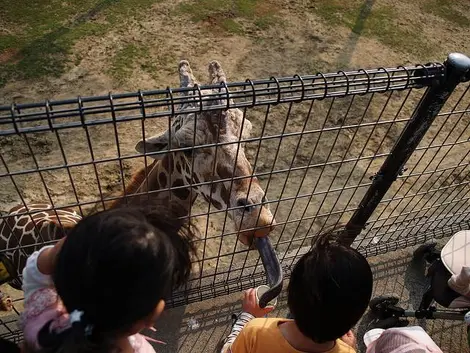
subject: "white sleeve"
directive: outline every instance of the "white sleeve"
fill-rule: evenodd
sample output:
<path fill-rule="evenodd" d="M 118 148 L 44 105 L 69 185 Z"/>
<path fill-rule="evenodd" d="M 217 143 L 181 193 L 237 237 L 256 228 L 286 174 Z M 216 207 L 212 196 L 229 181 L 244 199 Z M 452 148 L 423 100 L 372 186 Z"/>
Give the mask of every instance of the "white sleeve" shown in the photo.
<path fill-rule="evenodd" d="M 40 254 L 46 249 L 54 247 L 54 245 L 46 246 L 35 252 L 28 258 L 25 268 L 23 270 L 23 283 L 22 288 L 24 292 L 25 301 L 27 301 L 32 293 L 39 289 L 53 286 L 52 276 L 41 273 L 38 268 L 37 264 L 37 260 Z"/>
<path fill-rule="evenodd" d="M 223 353 L 227 353 L 232 352 L 231 347 L 234 342 L 246 324 L 250 321 L 255 318 L 252 314 L 245 312 L 241 312 L 241 314 L 237 316 L 237 318 L 235 322 L 232 327 L 231 331 L 227 338 L 225 339 L 224 344 L 220 352 Z"/>

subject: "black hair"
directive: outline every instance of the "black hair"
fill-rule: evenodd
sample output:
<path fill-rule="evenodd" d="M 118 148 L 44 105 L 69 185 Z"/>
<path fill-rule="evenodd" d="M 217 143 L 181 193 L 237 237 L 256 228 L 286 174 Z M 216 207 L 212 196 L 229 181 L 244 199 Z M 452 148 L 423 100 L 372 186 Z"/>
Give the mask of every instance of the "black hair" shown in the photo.
<path fill-rule="evenodd" d="M 288 305 L 297 326 L 304 335 L 317 343 L 324 343 L 338 339 L 349 331 L 359 320 L 366 310 L 372 294 L 373 280 L 371 269 L 367 261 L 356 249 L 338 243 L 339 228 L 331 228 L 314 238 L 311 250 L 301 257 L 292 271 L 288 288 Z"/>
<path fill-rule="evenodd" d="M 76 310 L 83 313 L 82 320 L 73 324 L 71 328 L 59 334 L 50 334 L 47 324 L 39 334 L 39 343 L 45 347 L 44 352 L 80 353 L 89 352 L 112 352 L 117 351 L 112 339 L 127 332 L 137 322 L 150 316 L 154 311 L 159 301 L 167 299 L 175 288 L 183 285 L 189 278 L 191 270 L 191 256 L 196 254 L 192 239 L 195 235 L 189 222 L 178 219 L 169 214 L 167 209 L 162 208 L 122 207 L 96 213 L 81 220 L 71 231 L 58 254 L 53 279 L 58 294 L 68 312 L 72 313 Z"/>

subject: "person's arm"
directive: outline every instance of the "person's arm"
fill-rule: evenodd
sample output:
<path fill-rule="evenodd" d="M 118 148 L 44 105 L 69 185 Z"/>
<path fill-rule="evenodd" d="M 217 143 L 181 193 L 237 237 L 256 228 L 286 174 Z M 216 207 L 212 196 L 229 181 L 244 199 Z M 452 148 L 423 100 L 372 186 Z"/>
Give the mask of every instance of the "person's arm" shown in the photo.
<path fill-rule="evenodd" d="M 35 252 L 28 258 L 25 268 L 23 270 L 23 284 L 22 288 L 24 292 L 25 300 L 29 298 L 32 293 L 41 288 L 53 286 L 52 275 L 54 271 L 57 256 L 66 238 L 62 238 L 59 242 L 52 246 L 46 246 Z"/>
<path fill-rule="evenodd" d="M 56 262 L 57 256 L 60 250 L 61 249 L 66 238 L 64 237 L 52 247 L 48 247 L 43 251 L 39 255 L 37 261 L 37 266 L 40 272 L 45 275 L 52 275 L 54 271 Z"/>
<path fill-rule="evenodd" d="M 236 321 L 232 327 L 231 331 L 226 340 L 223 346 L 221 351 L 222 353 L 226 353 L 231 352 L 231 347 L 247 323 L 251 321 L 251 320 L 255 318 L 254 316 L 247 312 L 242 311 L 238 316 Z"/>
<path fill-rule="evenodd" d="M 228 353 L 235 352 L 235 350 L 232 350 L 232 346 L 237 338 L 240 334 L 243 329 L 248 322 L 257 317 L 263 317 L 274 309 L 273 307 L 260 308 L 258 303 L 256 299 L 255 289 L 251 288 L 244 293 L 244 298 L 242 307 L 242 311 L 234 324 L 230 333 L 226 339 L 221 351 L 223 353 Z"/>

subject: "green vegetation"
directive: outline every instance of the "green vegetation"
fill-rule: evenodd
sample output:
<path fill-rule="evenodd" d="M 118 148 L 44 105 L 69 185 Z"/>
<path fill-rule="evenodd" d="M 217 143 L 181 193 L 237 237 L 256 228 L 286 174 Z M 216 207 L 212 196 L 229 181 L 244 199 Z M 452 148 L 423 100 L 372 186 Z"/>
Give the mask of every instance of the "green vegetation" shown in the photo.
<path fill-rule="evenodd" d="M 275 24 L 279 24 L 280 21 L 276 14 L 275 8 L 270 1 L 264 0 L 235 0 L 231 1 L 223 0 L 191 0 L 180 4 L 175 15 L 183 13 L 191 16 L 192 21 L 197 23 L 202 22 L 208 24 L 215 30 L 221 29 L 229 33 L 236 34 L 243 34 L 251 29 L 258 29 L 263 30 Z"/>
<path fill-rule="evenodd" d="M 331 25 L 343 25 L 351 29 L 354 33 L 368 37 L 375 38 L 384 44 L 419 56 L 424 57 L 432 52 L 432 45 L 416 34 L 422 31 L 418 23 L 408 23 L 406 27 L 398 25 L 400 14 L 391 6 L 384 5 L 368 7 L 367 2 L 355 0 L 350 1 L 334 0 L 318 0 L 313 11 L 320 16 Z"/>
<path fill-rule="evenodd" d="M 230 33 L 235 34 L 242 34 L 244 30 L 242 25 L 233 19 L 229 18 L 227 18 L 221 20 L 220 25 L 224 30 Z"/>
<path fill-rule="evenodd" d="M 447 21 L 451 22 L 459 26 L 464 27 L 470 27 L 470 6 L 467 1 L 445 0 L 426 0 L 421 7 L 424 12 L 432 13 L 434 15 L 442 18 Z"/>
<path fill-rule="evenodd" d="M 131 75 L 135 65 L 139 61 L 143 61 L 148 55 L 148 50 L 144 47 L 133 44 L 127 44 L 123 49 L 119 50 L 113 58 L 111 66 L 108 72 L 116 81 L 121 82 Z"/>
<path fill-rule="evenodd" d="M 117 83 L 124 83 L 128 78 L 132 76 L 134 72 L 137 68 L 147 73 L 154 78 L 158 78 L 158 73 L 177 61 L 177 57 L 171 53 L 159 53 L 161 54 L 150 53 L 148 48 L 141 44 L 130 43 L 118 50 L 112 58 L 110 67 L 107 72 Z"/>
<path fill-rule="evenodd" d="M 36 79 L 47 76 L 58 76 L 65 72 L 70 62 L 78 66 L 84 54 L 76 51 L 71 57 L 72 48 L 78 40 L 90 36 L 101 36 L 113 29 L 125 28 L 129 19 L 144 16 L 147 9 L 160 0 L 83 0 L 79 1 L 65 0 L 0 1 L 0 87 L 14 79 Z M 314 0 L 300 4 L 300 11 L 311 11 L 322 18 L 331 27 L 345 26 L 358 35 L 375 39 L 392 48 L 413 54 L 424 59 L 433 54 L 433 50 L 437 44 L 432 38 L 420 35 L 423 26 L 422 21 L 407 21 L 392 3 L 360 0 Z M 254 44 L 263 37 L 261 31 L 293 20 L 289 17 L 283 19 L 279 11 L 280 0 L 184 0 L 173 6 L 171 16 L 184 16 L 219 35 L 249 35 Z M 161 54 L 151 52 L 141 44 L 132 43 L 120 49 L 111 60 L 109 74 L 118 81 L 125 80 L 138 68 L 154 76 L 156 72 L 162 72 L 169 60 L 176 60 L 171 53 Z M 467 30 L 470 26 L 470 5 L 467 0 L 419 0 L 414 8 L 421 8 L 424 14 L 432 14 L 446 21 L 446 25 L 457 25 Z M 317 66 L 316 58 L 307 65 Z"/>
<path fill-rule="evenodd" d="M 0 17 L 4 26 L 4 31 L 0 32 L 0 86 L 4 85 L 7 81 L 15 78 L 22 79 L 30 79 L 42 77 L 47 75 L 57 76 L 64 72 L 67 62 L 69 51 L 78 39 L 92 35 L 101 35 L 124 20 L 125 18 L 138 15 L 143 9 L 152 5 L 158 0 L 86 0 L 76 1 L 48 0 L 18 0 L 13 4 L 6 1 L 0 3 Z"/>

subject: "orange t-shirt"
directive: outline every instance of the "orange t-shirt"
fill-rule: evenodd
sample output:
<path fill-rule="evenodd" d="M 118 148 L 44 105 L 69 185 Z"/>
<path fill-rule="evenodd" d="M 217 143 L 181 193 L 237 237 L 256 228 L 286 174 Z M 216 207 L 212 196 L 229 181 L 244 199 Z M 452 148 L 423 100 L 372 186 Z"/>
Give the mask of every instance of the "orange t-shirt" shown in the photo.
<path fill-rule="evenodd" d="M 256 318 L 247 323 L 233 343 L 225 353 L 284 353 L 304 353 L 292 347 L 282 334 L 279 325 L 284 322 L 293 321 L 291 320 L 276 318 Z M 335 346 L 330 350 L 324 352 L 326 353 L 355 353 L 356 351 L 351 347 L 341 340 L 337 338 Z"/>

